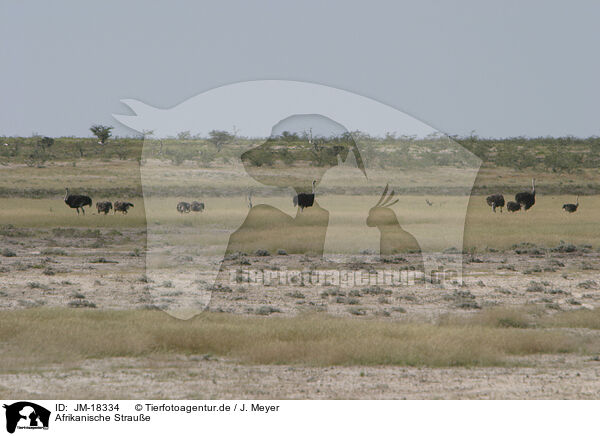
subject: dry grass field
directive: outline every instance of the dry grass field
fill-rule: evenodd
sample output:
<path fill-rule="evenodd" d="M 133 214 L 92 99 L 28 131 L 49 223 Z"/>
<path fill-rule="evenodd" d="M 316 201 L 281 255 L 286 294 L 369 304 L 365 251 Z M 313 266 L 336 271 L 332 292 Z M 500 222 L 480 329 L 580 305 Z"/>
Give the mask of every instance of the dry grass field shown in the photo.
<path fill-rule="evenodd" d="M 514 309 L 489 310 L 472 317 L 447 317 L 434 324 L 417 320 L 397 322 L 335 318 L 319 315 L 290 318 L 258 318 L 206 313 L 190 321 L 182 322 L 155 311 L 100 311 L 88 309 L 32 309 L 7 312 L 0 320 L 2 381 L 0 391 L 4 397 L 44 398 L 55 395 L 65 398 L 235 398 L 241 396 L 259 398 L 596 398 L 598 390 L 598 356 L 600 341 L 597 311 L 589 311 L 583 316 L 573 313 L 547 315 L 535 307 Z"/>

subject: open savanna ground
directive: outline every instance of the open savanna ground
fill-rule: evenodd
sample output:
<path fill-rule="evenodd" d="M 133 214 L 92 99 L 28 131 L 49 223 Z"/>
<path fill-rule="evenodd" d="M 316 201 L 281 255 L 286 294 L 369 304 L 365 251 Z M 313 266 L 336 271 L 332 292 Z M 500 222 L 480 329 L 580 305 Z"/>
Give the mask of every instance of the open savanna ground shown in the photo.
<path fill-rule="evenodd" d="M 317 204 L 329 214 L 323 258 L 302 250 L 316 239 L 320 224 L 310 219 L 317 206 L 298 213 L 289 188 L 263 186 L 245 176 L 243 167 L 218 160 L 209 165 L 156 159 L 128 160 L 89 158 L 50 162 L 38 169 L 21 162 L 3 162 L 0 175 L 0 392 L 4 397 L 190 398 L 597 398 L 599 390 L 600 256 L 598 173 L 593 167 L 560 174 L 484 166 L 479 172 L 448 166 L 429 170 L 381 166 L 366 182 L 358 171 L 329 171 L 317 188 Z M 345 269 L 367 272 L 409 268 L 422 262 L 461 272 L 450 283 L 420 282 L 397 286 L 383 284 L 287 283 L 269 287 L 237 280 L 214 283 L 215 270 L 306 271 Z M 422 252 L 406 251 L 379 257 L 380 228 L 366 226 L 372 209 L 388 182 L 398 202 L 392 206 L 400 227 L 418 240 Z M 126 214 L 98 215 L 94 206 L 81 216 L 64 204 L 64 187 L 97 200 L 128 200 L 136 205 Z M 493 213 L 485 201 L 486 194 L 502 192 L 507 200 L 529 187 L 536 176 L 537 202 L 529 212 Z M 271 214 L 260 215 L 260 205 L 270 205 L 292 218 L 304 213 L 305 231 L 295 235 L 271 227 Z M 257 213 L 251 239 L 227 248 L 230 237 L 248 218 L 247 192 Z M 164 311 L 175 311 L 190 303 L 206 310 L 187 322 L 170 317 Z M 202 200 L 207 208 L 201 213 L 178 214 L 177 202 Z M 561 204 L 574 202 L 578 193 L 580 206 L 574 215 L 562 211 Z M 469 181 L 475 182 L 472 196 Z"/>
<path fill-rule="evenodd" d="M 563 242 L 600 248 L 600 231 L 596 220 L 600 213 L 600 196 L 581 196 L 577 213 L 570 214 L 560 209 L 564 203 L 573 203 L 576 199 L 571 195 L 537 195 L 535 207 L 526 212 L 508 213 L 492 213 L 483 196 L 475 195 L 469 196 L 398 195 L 394 210 L 401 227 L 416 237 L 424 252 L 437 252 L 452 248 L 467 251 L 506 250 L 515 245 L 528 242 L 551 248 Z M 214 232 L 232 232 L 240 226 L 249 213 L 245 198 L 241 196 L 223 197 L 198 196 L 194 197 L 96 197 L 93 201 L 125 199 L 135 204 L 126 216 L 121 214 L 98 215 L 95 208 L 88 208 L 85 216 L 80 216 L 64 204 L 62 195 L 47 199 L 35 199 L 19 197 L 0 198 L 0 225 L 22 228 L 52 229 L 57 227 L 102 229 L 123 228 L 141 229 L 147 226 L 158 233 L 183 234 L 182 243 L 198 244 L 198 249 L 207 252 L 222 238 Z M 329 212 L 328 241 L 331 251 L 346 254 L 358 254 L 364 250 L 377 250 L 379 241 L 378 229 L 367 227 L 366 222 L 371 208 L 379 199 L 379 195 L 362 195 L 357 199 L 352 195 L 324 194 L 317 199 L 320 206 Z M 293 217 L 297 214 L 290 197 L 278 195 L 254 195 L 253 200 L 254 206 L 265 204 L 275 207 Z M 175 211 L 179 201 L 196 199 L 202 199 L 206 206 L 204 213 L 180 214 Z M 277 249 L 277 233 L 275 228 L 270 242 L 268 232 L 261 237 L 266 249 Z M 269 228 L 268 217 L 265 217 L 265 228 Z M 426 199 L 433 204 L 429 207 Z"/>

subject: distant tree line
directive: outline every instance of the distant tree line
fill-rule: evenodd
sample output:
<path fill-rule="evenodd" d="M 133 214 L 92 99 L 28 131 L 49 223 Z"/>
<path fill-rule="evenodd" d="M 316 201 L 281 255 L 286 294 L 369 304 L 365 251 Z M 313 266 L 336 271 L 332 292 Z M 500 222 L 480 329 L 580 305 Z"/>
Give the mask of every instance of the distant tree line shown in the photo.
<path fill-rule="evenodd" d="M 283 132 L 278 136 L 270 138 L 247 138 L 239 135 L 235 128 L 230 132 L 223 130 L 212 130 L 204 137 L 193 135 L 188 131 L 180 132 L 177 136 L 162 139 L 154 138 L 153 131 L 146 131 L 137 137 L 112 137 L 113 126 L 96 125 L 89 127 L 95 138 L 60 137 L 54 138 L 35 134 L 29 137 L 0 137 L 0 163 L 21 162 L 33 167 L 40 167 L 52 161 L 76 161 L 82 159 L 157 159 L 170 161 L 177 166 L 187 162 L 201 166 L 230 163 L 238 159 L 240 151 L 266 143 L 280 144 L 271 150 L 265 148 L 262 153 L 256 153 L 257 165 L 288 164 L 297 160 L 310 161 L 317 165 L 329 164 L 340 152 L 340 147 L 345 151 L 352 139 L 358 143 L 361 154 L 368 166 L 384 168 L 388 167 L 407 168 L 438 166 L 471 166 L 479 157 L 484 167 L 512 168 L 517 170 L 536 169 L 562 173 L 568 173 L 583 169 L 600 167 L 600 138 L 595 136 L 586 138 L 566 137 L 545 137 L 533 138 L 519 137 L 499 139 L 479 137 L 473 134 L 465 137 L 449 137 L 434 134 L 423 138 L 412 136 L 398 136 L 390 132 L 382 137 L 376 137 L 357 131 L 329 138 L 312 137 L 312 133 Z"/>

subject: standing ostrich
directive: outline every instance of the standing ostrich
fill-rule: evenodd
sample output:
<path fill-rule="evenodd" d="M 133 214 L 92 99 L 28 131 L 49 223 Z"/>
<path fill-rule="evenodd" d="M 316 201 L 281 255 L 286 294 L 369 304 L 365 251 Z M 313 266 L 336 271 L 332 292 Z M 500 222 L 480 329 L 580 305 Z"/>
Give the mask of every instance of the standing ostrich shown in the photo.
<path fill-rule="evenodd" d="M 112 214 L 116 214 L 117 211 L 124 213 L 122 214 L 127 214 L 130 207 L 134 207 L 133 203 L 121 201 L 115 201 L 114 206 L 114 213 Z"/>
<path fill-rule="evenodd" d="M 88 206 L 92 207 L 92 200 L 89 196 L 83 195 L 73 195 L 69 194 L 69 190 L 70 189 L 66 188 L 66 193 L 64 199 L 65 203 L 71 208 L 75 208 L 79 216 L 79 207 L 85 216 L 84 206 Z"/>
<path fill-rule="evenodd" d="M 576 201 L 576 203 L 574 204 L 566 203 L 568 204 L 563 204 L 562 209 L 570 213 L 573 213 L 577 211 L 579 205 L 578 198 L 579 200 L 579 196 L 578 194 Z"/>
<path fill-rule="evenodd" d="M 489 206 L 491 206 L 494 213 L 496 212 L 496 208 L 500 208 L 500 212 L 502 213 L 502 208 L 503 208 L 505 204 L 505 200 L 502 194 L 492 194 L 486 198 L 486 201 Z"/>
<path fill-rule="evenodd" d="M 293 203 L 295 207 L 299 206 L 302 211 L 305 207 L 309 207 L 313 206 L 315 197 L 315 190 L 316 180 L 313 180 L 312 185 L 312 191 L 310 194 L 306 193 L 299 193 L 293 197 Z"/>
<path fill-rule="evenodd" d="M 205 206 L 203 202 L 193 201 L 190 207 L 191 211 L 196 212 L 203 212 L 205 208 Z"/>
<path fill-rule="evenodd" d="M 532 178 L 532 187 L 531 192 L 524 191 L 519 193 L 515 195 L 516 202 L 522 205 L 525 211 L 530 209 L 535 203 L 535 180 L 536 179 Z"/>
<path fill-rule="evenodd" d="M 106 216 L 113 207 L 112 203 L 109 201 L 105 201 L 101 202 L 96 203 L 98 214 L 103 213 L 104 213 Z"/>
<path fill-rule="evenodd" d="M 191 209 L 191 207 L 190 203 L 184 202 L 179 202 L 177 205 L 177 211 L 183 214 L 184 213 L 189 213 Z"/>
<path fill-rule="evenodd" d="M 521 210 L 521 204 L 513 201 L 509 201 L 506 205 L 508 211 L 511 212 L 516 212 L 520 210 Z"/>

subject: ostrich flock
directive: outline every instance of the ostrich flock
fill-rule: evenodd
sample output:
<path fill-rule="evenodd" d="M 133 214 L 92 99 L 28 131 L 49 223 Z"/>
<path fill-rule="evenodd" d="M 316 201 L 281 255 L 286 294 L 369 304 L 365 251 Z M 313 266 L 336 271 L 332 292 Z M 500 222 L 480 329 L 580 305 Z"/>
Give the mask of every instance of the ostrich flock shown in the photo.
<path fill-rule="evenodd" d="M 516 212 L 521 210 L 526 211 L 533 207 L 535 203 L 536 190 L 535 189 L 535 179 L 532 179 L 532 186 L 531 191 L 526 191 L 515 194 L 515 201 L 508 201 L 506 204 L 503 194 L 495 194 L 489 195 L 486 199 L 487 204 L 492 207 L 494 213 L 498 208 L 502 213 L 502 208 L 506 205 L 507 210 L 510 212 Z M 579 196 L 577 196 L 576 204 L 570 203 L 563 204 L 562 208 L 569 213 L 573 213 L 576 212 L 579 206 Z"/>
<path fill-rule="evenodd" d="M 505 202 L 504 196 L 499 193 L 490 195 L 485 198 L 487 203 L 495 213 L 498 208 L 501 213 L 505 206 L 509 212 L 526 211 L 535 205 L 536 192 L 535 185 L 535 179 L 532 179 L 532 186 L 530 191 L 526 191 L 520 192 L 515 195 L 515 201 L 511 201 Z M 115 201 L 114 204 L 109 201 L 102 201 L 96 203 L 98 214 L 104 213 L 106 216 L 112 209 L 114 214 L 119 211 L 126 215 L 129 208 L 134 207 L 133 203 L 125 201 Z M 67 187 L 64 201 L 69 207 L 77 210 L 79 216 L 79 208 L 85 216 L 84 206 L 92 207 L 92 198 L 86 195 L 74 195 L 69 193 L 69 189 Z M 299 207 L 301 211 L 305 208 L 313 206 L 315 198 L 315 192 L 316 180 L 312 182 L 312 192 L 308 193 L 300 193 L 294 196 L 292 200 L 294 207 Z M 188 202 L 182 201 L 177 204 L 176 209 L 181 214 L 193 212 L 203 212 L 205 209 L 205 203 L 197 201 Z M 579 206 L 579 194 L 575 203 L 569 203 L 563 204 L 562 209 L 569 213 L 573 213 L 577 211 Z M 248 207 L 252 210 L 252 193 L 247 195 Z M 426 199 L 427 203 L 430 207 L 433 203 Z"/>
<path fill-rule="evenodd" d="M 79 208 L 85 216 L 85 211 L 84 206 L 92 207 L 92 198 L 86 195 L 76 195 L 70 194 L 69 190 L 67 187 L 64 199 L 65 204 L 71 208 L 76 209 L 79 216 Z M 96 207 L 99 215 L 101 213 L 108 214 L 111 209 L 114 215 L 117 211 L 122 213 L 126 215 L 130 207 L 134 207 L 134 203 L 123 201 L 115 201 L 113 210 L 113 203 L 109 201 L 96 202 Z"/>
<path fill-rule="evenodd" d="M 67 187 L 64 201 L 69 207 L 77 210 L 78 216 L 81 211 L 85 216 L 85 211 L 84 206 L 92 207 L 92 198 L 86 195 L 74 195 L 69 193 L 69 189 Z M 96 203 L 98 214 L 104 213 L 106 216 L 112 209 L 114 215 L 118 211 L 127 214 L 129 208 L 134 207 L 134 203 L 123 201 L 115 201 L 113 209 L 113 203 L 109 201 L 102 201 Z M 299 193 L 293 197 L 293 204 L 301 210 L 314 205 L 316 180 L 312 180 L 312 193 Z M 177 204 L 176 209 L 181 214 L 193 212 L 203 212 L 205 209 L 205 203 L 197 201 L 188 202 L 182 201 Z M 248 207 L 252 210 L 252 192 L 247 195 Z"/>
<path fill-rule="evenodd" d="M 96 202 L 97 213 L 107 215 L 112 210 L 115 215 L 117 211 L 127 215 L 129 208 L 135 207 L 133 203 L 126 201 L 115 201 L 114 204 L 109 201 Z M 69 190 L 67 187 L 64 199 L 65 204 L 71 208 L 77 210 L 77 214 L 79 215 L 81 209 L 82 214 L 85 215 L 85 211 L 84 206 L 92 207 L 92 198 L 86 195 L 78 195 L 70 194 Z M 193 201 L 192 203 L 184 202 L 178 203 L 176 208 L 178 212 L 182 213 L 197 212 L 203 212 L 205 207 L 203 202 Z"/>

